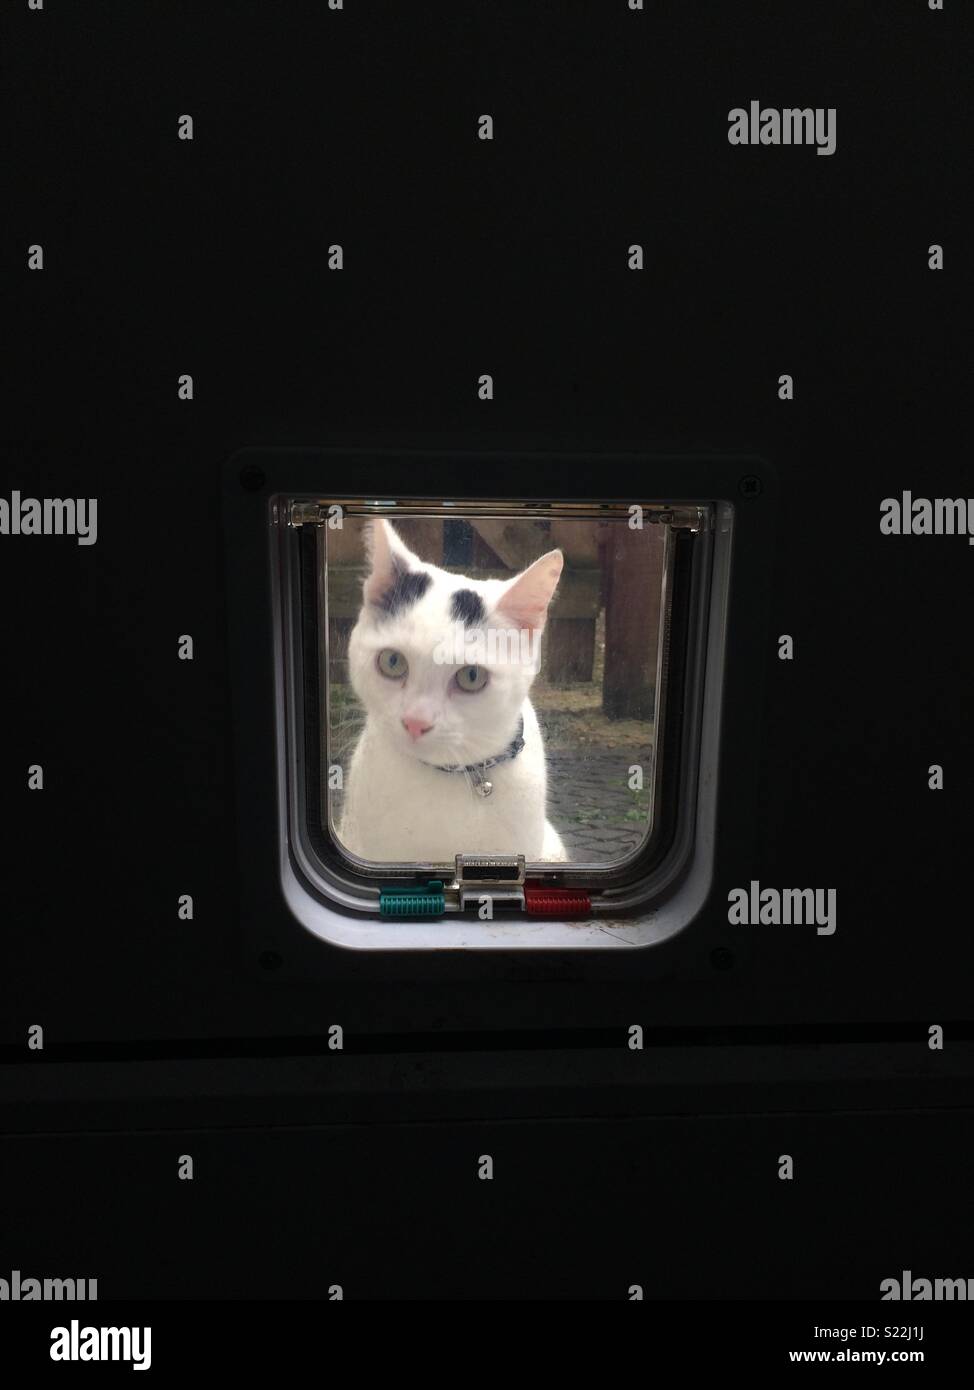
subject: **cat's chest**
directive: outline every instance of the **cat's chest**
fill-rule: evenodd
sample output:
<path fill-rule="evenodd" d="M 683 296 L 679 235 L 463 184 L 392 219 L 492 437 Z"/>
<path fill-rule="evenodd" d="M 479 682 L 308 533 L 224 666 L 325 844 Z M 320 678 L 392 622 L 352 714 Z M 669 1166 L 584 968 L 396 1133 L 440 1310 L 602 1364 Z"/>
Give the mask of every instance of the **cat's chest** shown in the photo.
<path fill-rule="evenodd" d="M 477 822 L 490 817 L 515 816 L 530 810 L 531 803 L 540 790 L 531 767 L 532 759 L 521 757 L 498 765 L 455 771 L 428 766 L 416 760 L 399 760 L 392 764 L 376 763 L 369 780 L 386 814 L 393 815 L 422 806 L 427 813 L 444 817 L 461 817 L 466 821 Z"/>
<path fill-rule="evenodd" d="M 544 823 L 544 788 L 543 763 L 539 771 L 540 748 L 527 747 L 515 758 L 480 771 L 474 775 L 432 767 L 414 759 L 390 758 L 365 735 L 354 763 L 349 787 L 348 830 L 367 849 L 357 849 L 368 857 L 395 859 L 444 859 L 460 852 L 496 852 L 537 854 Z"/>

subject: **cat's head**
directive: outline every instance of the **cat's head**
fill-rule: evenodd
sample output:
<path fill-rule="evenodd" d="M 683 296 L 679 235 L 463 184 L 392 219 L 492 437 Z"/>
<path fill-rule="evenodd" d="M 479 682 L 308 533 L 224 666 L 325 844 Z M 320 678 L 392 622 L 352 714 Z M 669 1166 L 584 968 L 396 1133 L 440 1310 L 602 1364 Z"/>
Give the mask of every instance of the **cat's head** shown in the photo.
<path fill-rule="evenodd" d="M 541 634 L 564 561 L 560 550 L 551 550 L 514 578 L 478 580 L 452 574 L 421 560 L 409 550 L 386 519 L 376 519 L 366 526 L 366 547 L 371 568 L 364 584 L 362 609 L 349 641 L 350 680 L 371 719 L 378 722 L 401 751 L 433 765 L 465 765 L 502 753 L 517 730 L 519 712 L 537 672 Z"/>

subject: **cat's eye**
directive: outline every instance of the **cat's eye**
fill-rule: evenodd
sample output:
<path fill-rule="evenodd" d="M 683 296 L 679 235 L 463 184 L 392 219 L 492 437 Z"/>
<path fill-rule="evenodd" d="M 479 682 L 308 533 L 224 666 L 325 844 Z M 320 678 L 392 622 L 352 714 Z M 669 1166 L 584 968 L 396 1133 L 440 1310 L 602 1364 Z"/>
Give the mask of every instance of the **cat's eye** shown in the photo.
<path fill-rule="evenodd" d="M 377 667 L 381 674 L 388 678 L 398 680 L 404 679 L 408 673 L 409 667 L 405 656 L 400 652 L 393 649 L 383 649 L 377 654 L 376 663 Z"/>
<path fill-rule="evenodd" d="M 753 728 L 767 652 L 750 633 L 766 607 L 773 491 L 768 471 L 756 460 L 654 460 L 647 455 L 504 457 L 416 455 L 427 498 L 397 496 L 407 455 L 313 451 L 296 456 L 266 450 L 259 458 L 267 511 L 234 472 L 227 478 L 231 525 L 251 549 L 232 559 L 251 579 L 251 608 L 231 614 L 236 677 L 241 693 L 241 785 L 260 790 L 261 804 L 278 807 L 281 848 L 266 847 L 290 911 L 322 942 L 378 950 L 592 950 L 616 953 L 664 941 L 684 928 L 747 861 L 745 804 L 757 796 Z M 274 629 L 265 640 L 277 648 L 277 783 L 266 777 L 268 713 L 247 662 L 258 640 L 268 518 L 274 547 Z M 253 916 L 254 954 L 273 952 L 289 963 L 307 954 L 269 910 Z M 263 852 L 253 815 L 241 860 L 249 883 Z M 689 972 L 726 944 L 718 921 L 713 938 L 695 945 Z M 725 641 L 734 624 L 743 634 L 734 664 L 724 666 Z M 401 702 L 385 699 L 375 672 L 404 689 Z M 349 480 L 346 495 L 320 491 L 325 477 Z M 267 906 L 267 888 L 255 882 L 243 898 Z M 462 478 L 474 496 L 452 493 Z"/>
<path fill-rule="evenodd" d="M 459 690 L 465 693 L 476 693 L 484 689 L 489 679 L 489 672 L 482 666 L 471 665 L 459 669 L 454 678 L 455 684 Z"/>

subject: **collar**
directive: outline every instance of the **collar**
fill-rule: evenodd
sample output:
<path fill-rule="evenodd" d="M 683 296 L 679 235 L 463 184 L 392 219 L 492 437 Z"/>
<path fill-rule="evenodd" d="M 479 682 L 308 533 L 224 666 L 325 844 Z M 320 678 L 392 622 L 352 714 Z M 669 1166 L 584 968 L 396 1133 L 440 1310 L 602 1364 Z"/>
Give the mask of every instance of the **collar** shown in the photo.
<path fill-rule="evenodd" d="M 490 795 L 493 790 L 493 785 L 485 776 L 488 769 L 512 760 L 523 750 L 525 743 L 523 736 L 524 726 L 523 716 L 520 716 L 517 733 L 507 748 L 501 753 L 473 764 L 447 766 L 431 765 L 437 770 L 449 773 L 463 773 L 469 776 L 477 793 L 485 797 Z"/>

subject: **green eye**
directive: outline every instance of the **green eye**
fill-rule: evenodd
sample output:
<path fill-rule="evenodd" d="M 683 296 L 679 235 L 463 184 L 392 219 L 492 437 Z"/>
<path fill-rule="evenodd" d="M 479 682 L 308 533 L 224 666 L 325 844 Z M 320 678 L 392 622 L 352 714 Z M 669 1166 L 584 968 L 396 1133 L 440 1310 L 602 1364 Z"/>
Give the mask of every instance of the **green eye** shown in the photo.
<path fill-rule="evenodd" d="M 383 649 L 378 655 L 376 660 L 377 668 L 383 676 L 392 679 L 404 679 L 408 672 L 408 662 L 401 652 L 391 649 Z"/>
<path fill-rule="evenodd" d="M 478 666 L 467 666 L 462 668 L 456 673 L 455 680 L 457 687 L 465 693 L 475 693 L 483 689 L 488 681 L 489 673 L 485 668 Z"/>

